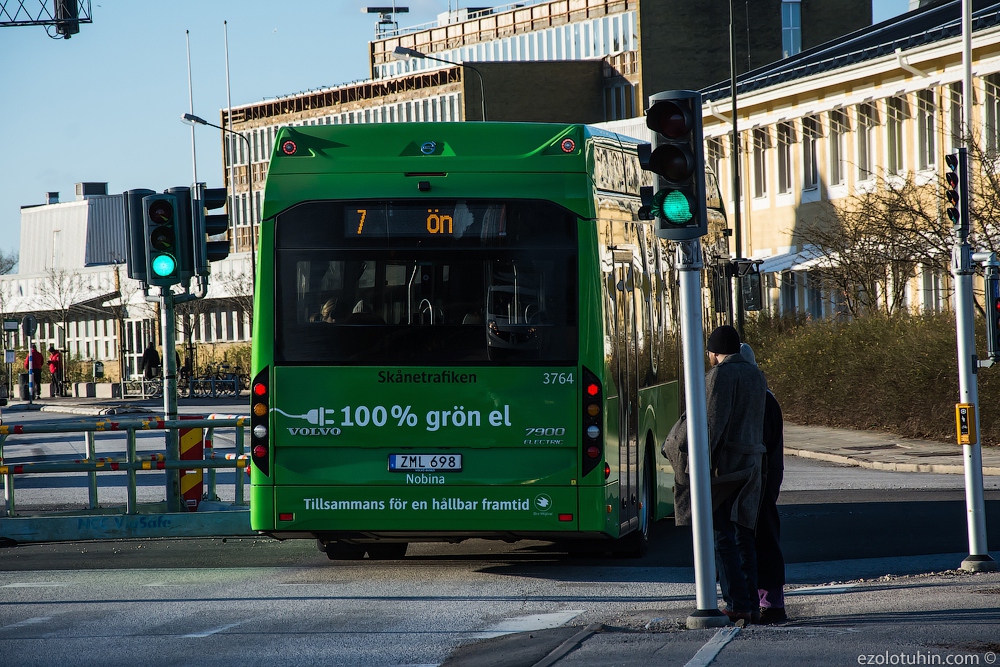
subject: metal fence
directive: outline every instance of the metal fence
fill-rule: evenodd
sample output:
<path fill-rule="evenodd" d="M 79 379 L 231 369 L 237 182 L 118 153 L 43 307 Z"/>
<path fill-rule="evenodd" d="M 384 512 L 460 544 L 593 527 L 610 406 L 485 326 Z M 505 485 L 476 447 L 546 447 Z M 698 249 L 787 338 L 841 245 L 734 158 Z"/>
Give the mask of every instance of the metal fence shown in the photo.
<path fill-rule="evenodd" d="M 164 420 L 161 416 L 90 422 L 78 421 L 56 424 L 0 424 L 0 475 L 3 479 L 5 507 L 0 519 L 0 542 L 28 542 L 125 537 L 201 536 L 250 534 L 248 513 L 244 500 L 245 432 L 249 417 L 228 415 L 211 415 L 207 418 Z M 88 476 L 88 507 L 72 512 L 34 512 L 28 517 L 17 513 L 16 478 L 54 473 L 77 473 Z M 203 502 L 196 512 L 167 511 L 163 503 L 140 504 L 137 499 L 137 472 L 154 470 L 183 471 L 190 475 L 205 473 Z M 4 446 L 12 436 L 26 435 L 83 433 L 86 443 L 85 459 L 27 462 L 8 465 L 4 460 Z M 203 448 L 202 458 L 169 460 L 166 451 L 137 453 L 136 434 L 141 431 L 176 431 L 181 429 L 198 440 Z M 124 506 L 101 506 L 99 474 L 126 472 L 126 498 Z M 100 456 L 98 434 L 126 433 L 125 456 Z M 233 504 L 222 503 L 218 498 L 216 472 L 219 468 L 236 470 Z M 235 453 L 218 456 L 212 447 L 217 429 L 235 428 Z M 164 474 L 165 485 L 172 483 L 170 475 Z"/>

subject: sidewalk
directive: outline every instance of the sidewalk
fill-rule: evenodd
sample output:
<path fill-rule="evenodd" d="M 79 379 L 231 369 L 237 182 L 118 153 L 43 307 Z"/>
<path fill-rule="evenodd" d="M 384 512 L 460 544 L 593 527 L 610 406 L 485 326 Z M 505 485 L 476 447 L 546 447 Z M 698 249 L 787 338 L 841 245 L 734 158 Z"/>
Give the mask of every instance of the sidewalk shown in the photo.
<path fill-rule="evenodd" d="M 803 426 L 786 422 L 784 426 L 784 454 L 823 461 L 857 466 L 870 469 L 903 472 L 922 472 L 956 474 L 964 474 L 962 447 L 954 443 L 925 440 L 910 439 L 886 433 L 814 426 Z M 1000 448 L 994 447 L 982 447 L 983 474 L 987 476 L 1000 475 Z"/>

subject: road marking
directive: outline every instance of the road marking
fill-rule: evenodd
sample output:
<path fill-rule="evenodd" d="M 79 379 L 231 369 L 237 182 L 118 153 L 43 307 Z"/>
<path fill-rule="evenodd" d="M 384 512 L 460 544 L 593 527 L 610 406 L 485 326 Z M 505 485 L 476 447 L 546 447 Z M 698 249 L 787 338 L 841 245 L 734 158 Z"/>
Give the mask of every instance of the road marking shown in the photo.
<path fill-rule="evenodd" d="M 506 619 L 480 633 L 473 635 L 474 639 L 484 639 L 521 632 L 554 628 L 565 624 L 586 610 L 567 610 L 565 611 L 519 617 Z"/>
<path fill-rule="evenodd" d="M 851 584 L 833 585 L 825 585 L 800 588 L 787 591 L 783 594 L 786 596 L 793 595 L 812 595 L 833 594 L 846 592 L 858 586 L 858 583 L 849 583 Z"/>
<path fill-rule="evenodd" d="M 707 667 L 714 659 L 726 644 L 728 644 L 740 631 L 740 627 L 728 627 L 720 628 L 714 636 L 704 645 L 699 650 L 683 667 Z"/>
<path fill-rule="evenodd" d="M 0 627 L 0 630 L 20 628 L 48 621 L 52 619 L 52 617 L 33 617 L 6 626 Z"/>
<path fill-rule="evenodd" d="M 184 638 L 204 638 L 237 626 L 242 623 L 238 622 L 237 623 L 233 623 L 199 633 L 194 633 L 183 635 Z"/>
<path fill-rule="evenodd" d="M 13 583 L 2 586 L 2 588 L 25 588 L 48 587 L 60 587 L 72 585 L 66 582 L 25 582 L 23 583 Z"/>

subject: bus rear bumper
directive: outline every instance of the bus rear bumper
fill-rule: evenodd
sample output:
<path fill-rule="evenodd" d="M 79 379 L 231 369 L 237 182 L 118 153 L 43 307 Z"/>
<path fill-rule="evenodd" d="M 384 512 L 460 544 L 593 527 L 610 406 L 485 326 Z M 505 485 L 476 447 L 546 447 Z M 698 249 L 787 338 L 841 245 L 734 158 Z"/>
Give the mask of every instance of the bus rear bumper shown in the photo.
<path fill-rule="evenodd" d="M 522 531 L 378 531 L 374 532 L 360 531 L 333 531 L 313 532 L 291 531 L 266 531 L 263 533 L 277 540 L 304 539 L 317 539 L 323 542 L 333 541 L 357 544 L 396 542 L 414 543 L 418 542 L 455 544 L 471 539 L 497 540 L 511 543 L 523 540 L 550 541 L 564 542 L 569 541 L 589 541 L 614 539 L 603 533 L 573 533 Z"/>

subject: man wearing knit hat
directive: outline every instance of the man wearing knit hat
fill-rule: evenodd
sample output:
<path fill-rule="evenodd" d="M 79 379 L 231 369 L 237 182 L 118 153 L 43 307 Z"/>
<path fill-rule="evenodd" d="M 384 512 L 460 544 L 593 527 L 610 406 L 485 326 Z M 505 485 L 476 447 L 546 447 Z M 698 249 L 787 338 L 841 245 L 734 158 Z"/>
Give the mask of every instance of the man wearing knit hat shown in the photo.
<path fill-rule="evenodd" d="M 708 432 L 712 483 L 713 520 L 715 531 L 716 561 L 723 597 L 727 605 L 725 612 L 734 622 L 750 623 L 759 617 L 754 530 L 760 501 L 762 484 L 763 425 L 766 382 L 760 370 L 740 354 L 741 339 L 735 328 L 725 325 L 715 329 L 709 337 L 707 347 L 711 368 L 706 375 Z M 662 449 L 675 468 L 675 519 L 678 525 L 690 524 L 688 493 L 686 488 L 687 430 L 683 417 L 671 431 Z"/>

